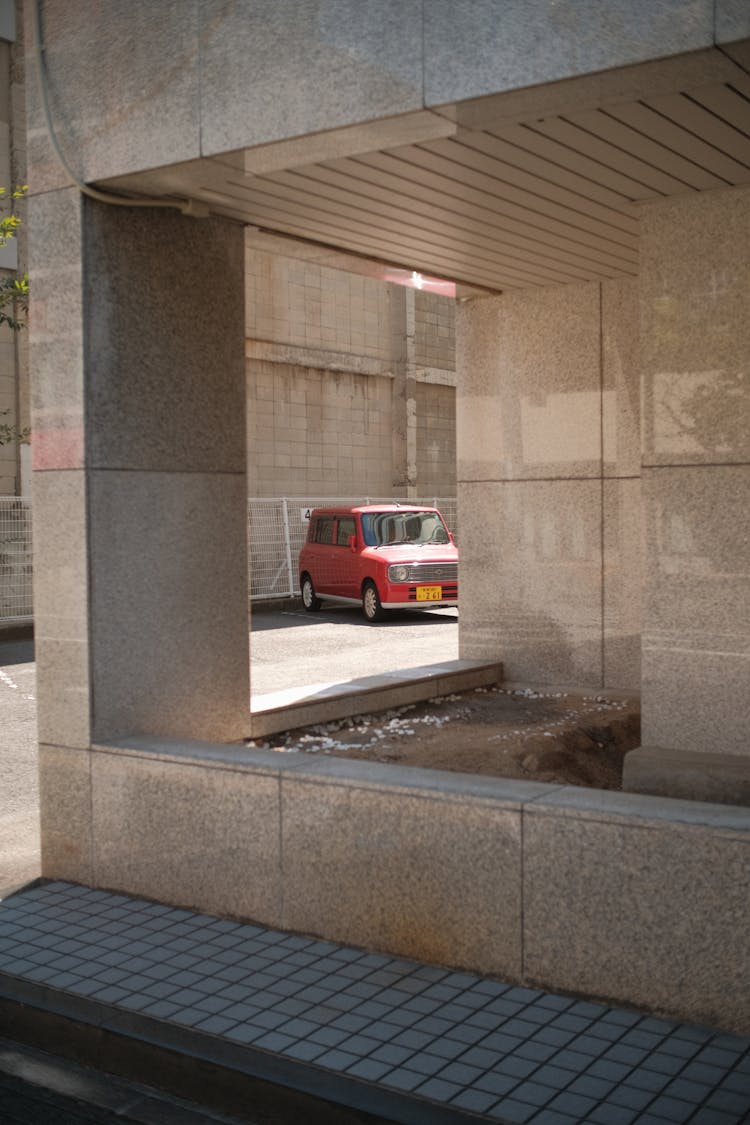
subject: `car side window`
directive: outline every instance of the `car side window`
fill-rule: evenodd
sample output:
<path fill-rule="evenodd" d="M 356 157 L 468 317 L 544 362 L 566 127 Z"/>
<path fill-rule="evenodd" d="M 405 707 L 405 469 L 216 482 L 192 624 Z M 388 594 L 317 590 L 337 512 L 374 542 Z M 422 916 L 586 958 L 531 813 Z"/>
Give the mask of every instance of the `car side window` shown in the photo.
<path fill-rule="evenodd" d="M 333 517 L 318 517 L 316 524 L 314 541 L 321 544 L 332 545 L 334 541 L 334 521 Z"/>
<path fill-rule="evenodd" d="M 340 546 L 348 546 L 348 542 L 350 537 L 356 534 L 356 526 L 354 517 L 340 517 L 338 521 L 336 543 Z"/>

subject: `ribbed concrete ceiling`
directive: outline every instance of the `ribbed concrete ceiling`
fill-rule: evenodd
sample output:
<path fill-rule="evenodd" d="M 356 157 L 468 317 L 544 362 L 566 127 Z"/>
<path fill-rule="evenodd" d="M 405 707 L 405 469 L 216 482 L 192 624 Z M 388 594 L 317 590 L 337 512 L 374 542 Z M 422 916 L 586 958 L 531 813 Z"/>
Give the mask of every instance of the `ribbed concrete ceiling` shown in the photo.
<path fill-rule="evenodd" d="M 750 183 L 750 79 L 739 74 L 732 82 L 556 116 L 470 129 L 458 126 L 453 135 L 349 158 L 327 160 L 261 175 L 246 173 L 240 153 L 191 165 L 189 193 L 209 201 L 213 210 L 261 228 L 314 241 L 475 286 L 501 290 L 635 274 L 637 267 L 637 203 L 688 192 Z M 151 190 L 158 185 L 157 173 L 141 184 Z M 173 168 L 169 183 L 172 191 L 180 184 Z M 132 177 L 120 184 L 138 186 Z"/>

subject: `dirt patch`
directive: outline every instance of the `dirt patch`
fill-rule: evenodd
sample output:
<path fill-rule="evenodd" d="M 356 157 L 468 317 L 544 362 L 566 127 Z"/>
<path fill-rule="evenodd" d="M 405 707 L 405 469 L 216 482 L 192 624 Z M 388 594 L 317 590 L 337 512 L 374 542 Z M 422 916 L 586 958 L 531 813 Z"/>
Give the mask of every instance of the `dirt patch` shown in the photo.
<path fill-rule="evenodd" d="M 493 688 L 482 688 L 376 714 L 365 714 L 251 742 L 248 746 L 288 753 L 318 754 L 493 776 L 613 789 L 620 789 L 624 753 L 640 745 L 640 708 L 637 699 L 612 699 L 605 696 Z"/>

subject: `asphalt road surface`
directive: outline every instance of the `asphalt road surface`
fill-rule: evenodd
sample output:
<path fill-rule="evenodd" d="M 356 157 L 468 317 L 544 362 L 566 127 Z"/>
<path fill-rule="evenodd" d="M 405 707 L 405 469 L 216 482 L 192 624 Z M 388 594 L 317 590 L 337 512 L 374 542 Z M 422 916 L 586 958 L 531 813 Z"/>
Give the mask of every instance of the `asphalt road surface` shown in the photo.
<path fill-rule="evenodd" d="M 302 609 L 268 612 L 253 610 L 251 639 L 251 688 L 253 697 L 299 686 L 342 683 L 356 678 L 455 659 L 458 655 L 458 613 L 454 608 L 427 612 L 394 612 L 381 623 L 367 623 L 358 607 L 325 607 L 316 613 L 307 613 Z"/>
<path fill-rule="evenodd" d="M 271 611 L 262 609 L 253 611 L 251 642 L 251 686 L 253 698 L 288 688 L 343 682 L 373 674 L 458 658 L 457 610 L 395 613 L 382 623 L 368 624 L 358 608 L 333 608 L 308 615 L 304 610 Z M 38 784 L 37 780 L 35 670 L 32 640 L 0 642 L 0 893 L 0 897 L 39 876 Z"/>

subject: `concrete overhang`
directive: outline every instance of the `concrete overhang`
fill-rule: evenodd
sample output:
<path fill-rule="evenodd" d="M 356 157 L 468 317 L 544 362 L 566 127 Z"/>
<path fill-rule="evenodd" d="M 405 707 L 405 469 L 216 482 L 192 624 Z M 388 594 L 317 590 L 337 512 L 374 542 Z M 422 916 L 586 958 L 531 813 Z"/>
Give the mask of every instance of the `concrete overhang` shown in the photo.
<path fill-rule="evenodd" d="M 277 235 L 309 241 L 325 253 L 343 252 L 450 279 L 465 287 L 459 294 L 582 282 L 637 274 L 639 205 L 673 195 L 750 184 L 750 40 L 726 49 L 715 47 L 675 57 L 484 97 L 104 180 L 108 188 L 128 193 L 195 198 L 206 203 L 211 212 Z"/>

